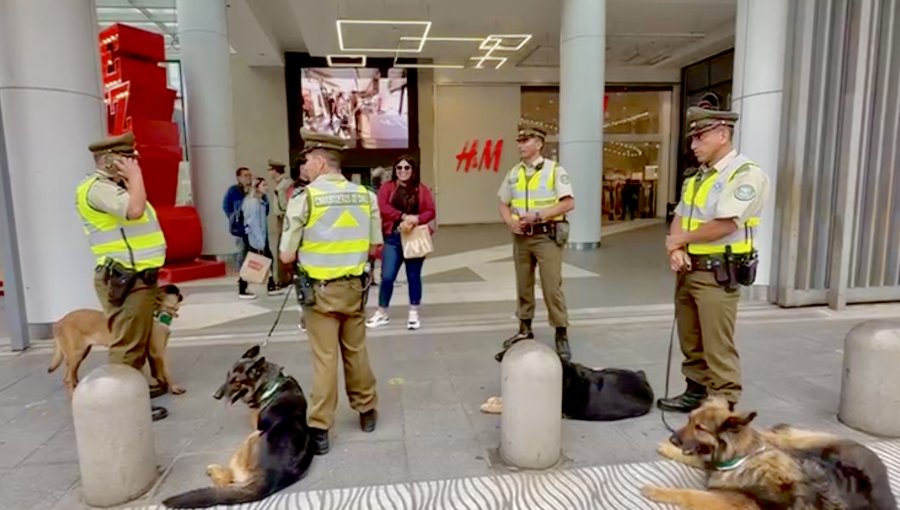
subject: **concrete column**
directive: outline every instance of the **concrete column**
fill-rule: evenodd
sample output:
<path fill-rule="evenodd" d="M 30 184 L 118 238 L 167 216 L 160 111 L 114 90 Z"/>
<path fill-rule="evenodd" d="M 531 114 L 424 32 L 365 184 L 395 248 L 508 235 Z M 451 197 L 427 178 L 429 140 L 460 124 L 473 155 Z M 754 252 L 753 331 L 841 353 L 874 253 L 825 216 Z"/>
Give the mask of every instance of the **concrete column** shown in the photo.
<path fill-rule="evenodd" d="M 94 260 L 74 204 L 76 187 L 82 178 L 94 170 L 94 162 L 87 145 L 106 134 L 97 34 L 96 8 L 94 0 L 0 0 L 0 94 L 11 189 L 26 315 L 31 336 L 40 338 L 48 336 L 51 324 L 71 310 L 82 307 L 99 307 L 92 283 Z"/>
<path fill-rule="evenodd" d="M 234 182 L 235 158 L 234 123 L 230 63 L 230 48 L 227 35 L 226 0 L 178 0 L 176 4 L 179 33 L 181 61 L 185 86 L 188 151 L 191 174 L 193 203 L 201 219 L 203 230 L 203 255 L 227 255 L 236 252 L 235 242 L 228 229 L 228 223 L 221 208 L 222 200 L 226 191 Z"/>
<path fill-rule="evenodd" d="M 603 101 L 605 86 L 605 28 L 606 0 L 563 0 L 560 45 L 560 107 L 559 134 L 560 162 L 569 173 L 575 190 L 576 209 L 569 216 L 571 227 L 569 247 L 577 249 L 591 249 L 599 246 L 601 234 L 603 151 Z"/>
<path fill-rule="evenodd" d="M 738 0 L 733 85 L 732 108 L 741 114 L 736 131 L 735 144 L 739 151 L 759 164 L 770 178 L 770 194 L 761 218 L 761 223 L 755 243 L 760 255 L 760 260 L 755 285 L 762 286 L 769 285 L 774 254 L 773 249 L 775 225 L 774 213 L 781 134 L 782 102 L 789 8 L 789 0 Z"/>

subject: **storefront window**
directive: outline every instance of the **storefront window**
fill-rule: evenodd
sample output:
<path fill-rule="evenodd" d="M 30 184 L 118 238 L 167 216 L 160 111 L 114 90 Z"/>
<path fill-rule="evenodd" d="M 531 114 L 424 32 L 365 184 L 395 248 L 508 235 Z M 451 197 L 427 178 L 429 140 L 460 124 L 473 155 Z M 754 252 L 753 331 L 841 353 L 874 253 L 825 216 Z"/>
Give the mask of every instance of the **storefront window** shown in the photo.
<path fill-rule="evenodd" d="M 670 88 L 660 89 L 606 87 L 604 121 L 604 151 L 602 172 L 603 190 L 602 195 L 604 220 L 606 224 L 641 218 L 664 217 L 670 169 L 669 154 L 671 126 L 670 117 L 672 92 Z M 548 131 L 545 155 L 558 160 L 559 89 L 554 87 L 523 87 L 521 95 L 522 124 L 538 126 Z"/>

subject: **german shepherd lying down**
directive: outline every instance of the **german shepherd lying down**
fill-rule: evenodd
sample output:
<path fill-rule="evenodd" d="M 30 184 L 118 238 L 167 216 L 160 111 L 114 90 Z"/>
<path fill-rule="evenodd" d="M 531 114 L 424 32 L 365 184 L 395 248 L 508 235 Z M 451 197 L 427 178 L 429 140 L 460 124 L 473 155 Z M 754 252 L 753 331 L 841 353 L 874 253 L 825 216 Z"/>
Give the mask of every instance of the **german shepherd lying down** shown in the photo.
<path fill-rule="evenodd" d="M 612 368 L 597 370 L 567 361 L 562 361 L 563 375 L 563 396 L 562 400 L 563 414 L 570 419 L 590 421 L 611 421 L 643 416 L 649 412 L 654 402 L 654 395 L 644 372 Z"/>
<path fill-rule="evenodd" d="M 305 476 L 313 459 L 313 447 L 307 424 L 307 402 L 300 386 L 293 377 L 283 375 L 281 367 L 259 356 L 260 346 L 254 346 L 242 355 L 227 373 L 226 381 L 214 394 L 215 399 L 227 398 L 229 406 L 242 399 L 254 412 L 256 429 L 245 440 L 231 458 L 227 466 L 209 465 L 206 471 L 216 486 L 191 491 L 168 498 L 162 503 L 169 508 L 204 508 L 220 505 L 231 505 L 258 501 L 295 483 Z"/>
<path fill-rule="evenodd" d="M 768 430 L 753 429 L 750 425 L 757 413 L 737 413 L 730 410 L 726 401 L 712 398 L 690 414 L 689 422 L 660 447 L 660 454 L 706 471 L 708 490 L 681 489 L 644 486 L 643 493 L 649 499 L 691 510 L 896 510 L 897 504 L 890 487 L 886 467 L 874 452 L 857 442 L 827 434 L 796 429 L 786 425 L 780 425 Z"/>

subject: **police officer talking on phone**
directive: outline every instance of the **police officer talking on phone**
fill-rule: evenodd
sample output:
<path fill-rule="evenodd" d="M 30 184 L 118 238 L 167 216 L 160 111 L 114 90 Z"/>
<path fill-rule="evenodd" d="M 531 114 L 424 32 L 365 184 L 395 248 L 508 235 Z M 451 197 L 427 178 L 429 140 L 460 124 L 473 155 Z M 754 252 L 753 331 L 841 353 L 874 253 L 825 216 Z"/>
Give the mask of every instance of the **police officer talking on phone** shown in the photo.
<path fill-rule="evenodd" d="M 345 386 L 350 406 L 359 413 L 360 428 L 365 432 L 371 432 L 376 428 L 377 414 L 376 381 L 369 362 L 366 343 L 365 308 L 371 274 L 371 261 L 378 246 L 383 243 L 380 215 L 375 195 L 362 186 L 346 180 L 341 171 L 341 157 L 345 142 L 338 137 L 303 130 L 304 150 L 303 172 L 312 181 L 288 203 L 280 249 L 280 260 L 286 264 L 297 262 L 298 268 L 295 284 L 302 308 L 314 361 L 314 374 L 308 421 L 316 455 L 329 452 L 328 432 L 333 423 L 338 397 L 338 362 L 343 359 Z"/>
<path fill-rule="evenodd" d="M 677 275 L 675 307 L 680 342 L 684 358 L 682 369 L 687 385 L 685 392 L 675 397 L 659 399 L 657 406 L 666 411 L 689 412 L 697 408 L 709 394 L 722 396 L 734 406 L 742 392 L 740 362 L 734 339 L 734 334 L 740 285 L 753 285 L 757 261 L 754 240 L 769 189 L 768 177 L 758 165 L 735 150 L 732 143 L 733 130 L 739 116 L 733 112 L 716 110 L 706 104 L 689 108 L 686 115 L 691 148 L 700 164 L 698 171 L 684 182 L 681 199 L 665 243 L 671 268 Z"/>
<path fill-rule="evenodd" d="M 127 131 L 122 135 L 108 138 L 90 145 L 96 164 L 96 171 L 84 179 L 76 189 L 76 206 L 96 259 L 94 286 L 107 318 L 112 340 L 109 349 L 109 362 L 128 365 L 140 371 L 147 360 L 158 290 L 157 283 L 159 272 L 165 261 L 166 243 L 154 209 L 147 199 L 133 134 Z M 153 421 L 164 418 L 168 413 L 165 408 L 152 406 Z M 151 398 L 165 393 L 167 388 L 156 387 L 151 390 Z"/>

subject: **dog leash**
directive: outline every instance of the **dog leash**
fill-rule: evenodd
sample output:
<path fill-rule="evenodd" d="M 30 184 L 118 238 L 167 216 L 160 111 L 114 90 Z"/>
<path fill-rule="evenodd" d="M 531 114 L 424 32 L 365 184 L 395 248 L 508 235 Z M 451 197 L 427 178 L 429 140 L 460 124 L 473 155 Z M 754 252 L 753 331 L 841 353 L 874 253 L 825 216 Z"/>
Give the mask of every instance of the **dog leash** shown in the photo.
<path fill-rule="evenodd" d="M 672 353 L 674 345 L 675 332 L 677 324 L 677 299 L 672 299 L 675 303 L 669 341 L 666 372 L 665 379 L 665 391 L 664 399 L 669 399 L 671 369 L 672 363 Z M 662 423 L 669 432 L 674 433 L 675 431 L 668 423 L 665 416 L 666 412 L 664 409 L 660 409 Z M 677 294 L 677 290 L 680 285 L 683 278 L 683 273 L 679 271 L 676 283 L 676 296 Z"/>
<path fill-rule="evenodd" d="M 265 348 L 269 342 L 270 339 L 279 322 L 287 301 L 291 294 L 294 289 L 294 285 L 289 285 L 288 289 L 285 295 L 274 322 L 260 348 Z"/>

